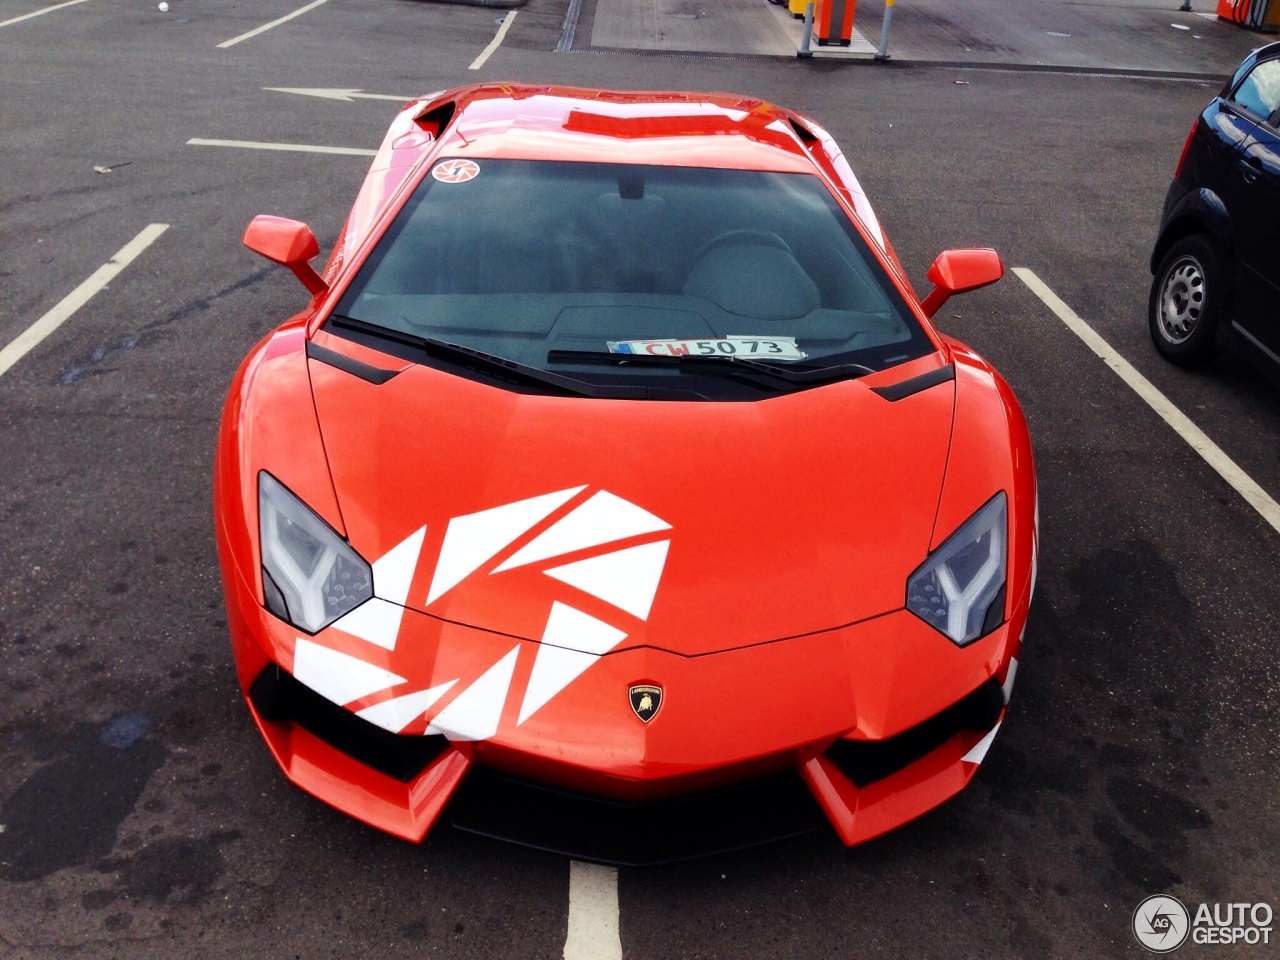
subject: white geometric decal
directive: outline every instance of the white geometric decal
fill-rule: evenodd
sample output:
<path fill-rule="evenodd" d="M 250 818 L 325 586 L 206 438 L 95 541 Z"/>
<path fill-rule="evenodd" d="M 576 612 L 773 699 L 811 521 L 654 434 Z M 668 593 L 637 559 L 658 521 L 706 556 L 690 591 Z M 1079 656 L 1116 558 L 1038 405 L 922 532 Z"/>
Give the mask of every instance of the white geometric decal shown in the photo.
<path fill-rule="evenodd" d="M 1004 702 L 1007 705 L 1010 701 L 1012 691 L 1018 666 L 1018 660 L 1015 658 L 1011 658 L 1005 682 L 1003 683 L 1001 688 Z"/>
<path fill-rule="evenodd" d="M 333 623 L 334 627 L 347 633 L 390 650 L 395 648 L 404 608 L 396 604 L 374 596 Z"/>
<path fill-rule="evenodd" d="M 994 740 L 1002 722 L 1000 721 L 972 748 L 962 757 L 962 761 L 977 764 L 982 762 Z"/>
<path fill-rule="evenodd" d="M 426 734 L 442 734 L 452 741 L 484 740 L 493 736 L 497 731 L 519 651 L 518 645 L 466 689 L 436 717 L 427 728 Z"/>
<path fill-rule="evenodd" d="M 670 540 L 663 540 L 591 558 L 543 571 L 548 575 L 597 597 L 643 620 L 647 619 L 663 571 Z"/>
<path fill-rule="evenodd" d="M 523 699 L 517 725 L 523 724 L 528 718 L 560 692 L 600 658 L 595 655 L 543 644 L 538 651 L 531 677 Z"/>
<path fill-rule="evenodd" d="M 543 635 L 516 725 L 521 724 L 612 648 L 625 639 L 626 633 L 567 605 L 555 601 Z"/>
<path fill-rule="evenodd" d="M 582 485 L 449 519 L 425 602 L 433 603 L 588 488 Z M 521 704 L 517 725 L 529 718 L 628 636 L 626 631 L 559 601 L 553 601 Z M 627 539 L 669 530 L 672 526 L 642 508 L 601 489 L 528 542 L 492 572 L 497 573 Z M 648 619 L 665 566 L 671 540 L 661 539 L 545 569 L 546 574 L 642 620 Z M 372 563 L 374 596 L 333 623 L 337 630 L 394 652 L 408 599 L 422 554 L 427 527 L 423 526 Z M 464 689 L 428 725 L 426 734 L 441 734 L 455 741 L 482 741 L 497 735 L 521 650 L 517 645 Z M 323 696 L 341 706 L 409 681 L 361 659 L 300 637 L 295 644 L 294 677 Z M 358 712 L 359 717 L 397 734 L 425 714 L 460 681 L 456 679 L 430 688 L 408 692 Z M 964 758 L 977 763 L 994 737 L 994 730 Z M 1005 690 L 1012 685 L 1012 666 Z"/>
<path fill-rule="evenodd" d="M 495 569 L 495 573 L 594 546 L 647 533 L 670 529 L 670 525 L 636 505 L 605 491 L 600 491 L 536 538 Z"/>
<path fill-rule="evenodd" d="M 342 705 L 406 681 L 401 677 L 351 656 L 336 651 L 299 637 L 295 647 L 293 675 L 297 680 L 331 701 Z"/>
<path fill-rule="evenodd" d="M 372 564 L 374 592 L 376 596 L 403 606 L 407 601 L 409 591 L 427 528 L 424 526 Z"/>
<path fill-rule="evenodd" d="M 1029 605 L 1034 596 L 1038 569 L 1039 539 L 1039 533 L 1040 521 L 1038 491 L 1038 486 L 1034 503 L 1034 513 L 1032 555 L 1032 561 L 1028 601 Z"/>
<path fill-rule="evenodd" d="M 528 530 L 584 489 L 585 485 L 504 505 L 487 510 L 450 519 L 427 599 L 428 605 L 460 582 Z"/>
<path fill-rule="evenodd" d="M 426 690 L 401 696 L 359 711 L 357 715 L 393 733 L 399 733 L 411 722 L 424 713 L 445 693 L 458 681 L 455 679 Z"/>
<path fill-rule="evenodd" d="M 1038 572 L 1038 534 L 1033 540 L 1032 558 L 1028 602 L 1029 605 L 1034 596 L 1035 589 Z"/>
<path fill-rule="evenodd" d="M 543 634 L 542 643 L 601 656 L 626 638 L 627 633 L 589 615 L 557 601 L 553 603 L 553 607 Z"/>

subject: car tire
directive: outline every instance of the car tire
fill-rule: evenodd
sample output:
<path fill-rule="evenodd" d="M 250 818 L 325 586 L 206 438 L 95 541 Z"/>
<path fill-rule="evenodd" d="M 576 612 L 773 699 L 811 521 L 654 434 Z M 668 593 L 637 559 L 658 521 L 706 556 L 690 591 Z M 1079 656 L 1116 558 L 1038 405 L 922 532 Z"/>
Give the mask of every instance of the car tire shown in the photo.
<path fill-rule="evenodd" d="M 1153 282 L 1149 299 L 1149 330 L 1156 348 L 1166 359 L 1180 366 L 1191 368 L 1205 364 L 1217 355 L 1216 330 L 1223 307 L 1224 294 L 1223 275 L 1217 254 L 1204 235 L 1193 235 L 1182 238 L 1172 245 L 1161 261 Z"/>

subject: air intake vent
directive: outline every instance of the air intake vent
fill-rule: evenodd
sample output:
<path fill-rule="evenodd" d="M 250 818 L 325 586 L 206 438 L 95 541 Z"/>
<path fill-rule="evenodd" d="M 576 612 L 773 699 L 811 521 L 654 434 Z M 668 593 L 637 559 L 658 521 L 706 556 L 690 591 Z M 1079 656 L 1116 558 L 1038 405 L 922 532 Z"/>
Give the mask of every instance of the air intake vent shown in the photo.
<path fill-rule="evenodd" d="M 999 683 L 993 678 L 954 705 L 920 724 L 886 740 L 876 741 L 837 740 L 825 753 L 860 788 L 865 787 L 905 768 L 935 750 L 961 730 L 985 733 L 995 725 L 1003 707 L 1003 698 Z"/>
<path fill-rule="evenodd" d="M 787 120 L 794 131 L 804 145 L 808 149 L 819 143 L 819 139 L 806 127 L 793 118 L 788 116 Z"/>
<path fill-rule="evenodd" d="M 292 722 L 340 751 L 380 772 L 403 782 L 412 780 L 449 746 L 444 736 L 415 736 L 394 734 L 363 719 L 324 698 L 275 665 L 269 665 L 251 685 L 249 696 L 260 717 L 267 722 Z"/>
<path fill-rule="evenodd" d="M 445 104 L 434 107 L 415 118 L 416 124 L 425 132 L 431 134 L 433 138 L 438 139 L 454 116 L 457 107 L 452 101 Z"/>

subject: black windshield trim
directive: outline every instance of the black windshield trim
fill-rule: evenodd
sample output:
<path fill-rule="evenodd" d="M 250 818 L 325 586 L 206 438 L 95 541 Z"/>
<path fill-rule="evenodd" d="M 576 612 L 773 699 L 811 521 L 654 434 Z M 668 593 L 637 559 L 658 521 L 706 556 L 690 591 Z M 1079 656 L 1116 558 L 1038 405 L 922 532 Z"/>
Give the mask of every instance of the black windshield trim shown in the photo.
<path fill-rule="evenodd" d="M 515 386 L 534 387 L 538 392 L 602 399 L 667 400 L 705 400 L 706 396 L 691 390 L 657 386 L 600 385 L 544 370 L 468 347 L 433 338 L 419 336 L 346 316 L 331 314 L 324 327 L 331 333 L 360 343 L 360 336 L 380 341 L 387 346 L 399 348 L 387 351 L 420 364 L 426 358 L 478 374 L 504 388 Z"/>
<path fill-rule="evenodd" d="M 856 362 L 817 367 L 787 367 L 745 357 L 709 355 L 660 356 L 656 355 L 615 353 L 599 351 L 552 350 L 547 353 L 547 362 L 586 363 L 608 364 L 622 366 L 632 364 L 641 365 L 674 366 L 682 373 L 688 372 L 685 368 L 700 368 L 698 374 L 713 372 L 754 377 L 765 377 L 794 386 L 815 386 L 847 379 L 854 379 L 876 372 L 871 368 Z"/>
<path fill-rule="evenodd" d="M 306 357 L 333 367 L 375 385 L 382 385 L 399 374 L 401 370 L 389 370 L 368 364 L 341 353 L 324 347 L 309 340 L 306 344 Z"/>
<path fill-rule="evenodd" d="M 953 362 L 925 373 L 894 384 L 872 387 L 872 391 L 890 402 L 896 402 L 940 384 L 955 380 L 955 367 Z"/>

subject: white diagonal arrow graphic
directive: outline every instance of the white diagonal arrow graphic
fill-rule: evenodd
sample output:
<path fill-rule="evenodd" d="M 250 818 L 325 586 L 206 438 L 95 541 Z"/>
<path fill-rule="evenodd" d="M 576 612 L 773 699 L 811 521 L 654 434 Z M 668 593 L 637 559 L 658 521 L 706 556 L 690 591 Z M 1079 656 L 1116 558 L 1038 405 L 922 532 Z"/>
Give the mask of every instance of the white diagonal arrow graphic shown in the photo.
<path fill-rule="evenodd" d="M 383 100 L 405 102 L 420 98 L 413 96 L 408 96 L 377 94 L 366 93 L 358 89 L 320 88 L 276 88 L 269 87 L 261 89 L 266 90 L 347 102 L 357 99 Z"/>

